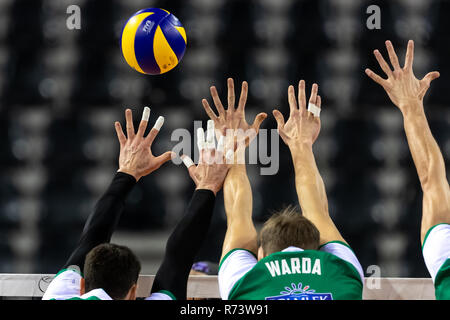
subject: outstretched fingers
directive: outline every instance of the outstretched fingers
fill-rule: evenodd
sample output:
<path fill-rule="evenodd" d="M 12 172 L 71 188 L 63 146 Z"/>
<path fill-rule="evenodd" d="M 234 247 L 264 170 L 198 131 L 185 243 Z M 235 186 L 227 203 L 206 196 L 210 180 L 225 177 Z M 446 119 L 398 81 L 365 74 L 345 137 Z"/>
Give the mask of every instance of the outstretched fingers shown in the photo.
<path fill-rule="evenodd" d="M 309 103 L 314 104 L 316 103 L 317 96 L 318 90 L 318 85 L 315 83 L 314 83 L 311 90 L 311 94 L 310 96 Z"/>
<path fill-rule="evenodd" d="M 152 144 L 157 135 L 161 129 L 164 123 L 164 117 L 160 116 L 159 116 L 153 127 L 145 139 L 145 143 L 149 146 L 147 147 L 151 147 Z"/>
<path fill-rule="evenodd" d="M 215 147 L 215 128 L 214 121 L 210 120 L 208 120 L 207 123 L 206 142 L 206 147 L 209 149 L 214 149 Z"/>
<path fill-rule="evenodd" d="M 165 163 L 170 160 L 176 157 L 176 155 L 175 153 L 171 151 L 168 151 L 159 156 L 155 157 L 156 167 L 157 168 L 158 168 Z"/>
<path fill-rule="evenodd" d="M 295 90 L 293 86 L 291 84 L 288 88 L 288 101 L 290 109 L 290 113 L 291 115 L 298 110 L 297 102 L 295 96 Z"/>
<path fill-rule="evenodd" d="M 133 139 L 135 135 L 135 132 L 133 122 L 132 113 L 131 109 L 126 109 L 125 112 L 126 124 L 127 138 L 129 139 Z"/>
<path fill-rule="evenodd" d="M 215 86 L 211 86 L 213 87 L 210 87 L 210 92 L 215 106 L 219 114 L 219 116 L 221 116 L 225 114 L 225 110 L 221 101 L 218 94 L 217 90 Z"/>
<path fill-rule="evenodd" d="M 316 111 L 316 115 L 314 115 L 314 120 L 319 121 L 320 121 L 321 104 L 321 98 L 318 94 L 317 96 L 315 105 L 317 109 Z"/>
<path fill-rule="evenodd" d="M 283 140 L 284 141 L 286 142 L 287 137 L 284 132 L 285 121 L 283 116 L 281 112 L 279 110 L 275 109 L 272 113 L 277 123 L 277 129 L 278 133 Z"/>
<path fill-rule="evenodd" d="M 141 121 L 139 126 L 138 131 L 136 135 L 139 137 L 143 137 L 144 134 L 147 127 L 148 122 L 150 114 L 150 108 L 148 107 L 144 107 L 144 108 Z"/>
<path fill-rule="evenodd" d="M 298 99 L 299 109 L 301 114 L 304 115 L 306 114 L 306 96 L 305 89 L 306 85 L 304 80 L 300 80 L 298 88 L 299 92 L 298 93 Z"/>
<path fill-rule="evenodd" d="M 181 158 L 189 173 L 189 175 L 193 180 L 196 185 L 198 182 L 198 180 L 196 174 L 195 174 L 197 166 L 194 163 L 190 157 L 186 155 L 182 155 Z"/>
<path fill-rule="evenodd" d="M 391 77 L 392 75 L 392 71 L 388 64 L 379 51 L 380 50 L 374 50 L 374 53 L 375 57 L 379 64 L 381 68 L 388 77 Z"/>
<path fill-rule="evenodd" d="M 238 110 L 245 110 L 245 106 L 247 101 L 248 93 L 248 83 L 245 81 L 243 81 L 242 84 L 240 98 L 238 104 Z"/>
<path fill-rule="evenodd" d="M 430 86 L 431 82 L 432 81 L 440 77 L 440 73 L 436 71 L 433 71 L 424 76 L 424 77 L 420 82 L 421 87 L 419 95 L 419 98 L 422 99 L 426 93 L 426 92 Z"/>
<path fill-rule="evenodd" d="M 261 125 L 263 121 L 267 118 L 267 114 L 263 112 L 261 113 L 260 113 L 256 116 L 254 121 L 252 125 L 252 128 L 256 130 L 256 132 L 258 132 Z"/>
<path fill-rule="evenodd" d="M 197 145 L 199 152 L 200 157 L 199 159 L 199 163 L 202 163 L 203 161 L 203 150 L 206 149 L 206 145 L 205 134 L 203 128 L 201 128 L 201 127 L 197 129 Z"/>
<path fill-rule="evenodd" d="M 398 58 L 393 46 L 391 42 L 392 41 L 387 40 L 385 43 L 391 63 L 395 71 L 396 70 L 402 69 L 400 67 Z"/>
<path fill-rule="evenodd" d="M 408 42 L 406 55 L 404 69 L 406 70 L 410 69 L 411 71 L 412 69 L 414 54 L 414 44 L 413 40 L 409 40 Z"/>
<path fill-rule="evenodd" d="M 116 120 L 115 124 L 115 128 L 116 132 L 119 142 L 120 146 L 122 147 L 126 142 L 126 137 L 124 133 L 121 125 L 119 121 L 118 123 Z"/>
<path fill-rule="evenodd" d="M 227 99 L 228 97 L 228 109 L 226 109 L 230 112 L 234 112 L 235 100 L 235 96 L 234 81 L 232 78 L 228 78 L 227 80 L 228 94 Z"/>
<path fill-rule="evenodd" d="M 316 101 L 316 105 L 320 110 L 321 108 L 321 99 L 320 95 L 318 95 Z"/>
<path fill-rule="evenodd" d="M 311 90 L 311 93 L 308 105 L 308 116 L 320 117 L 319 116 L 320 112 L 320 108 L 318 108 L 316 104 L 318 89 L 318 85 L 315 83 L 314 83 Z"/>
<path fill-rule="evenodd" d="M 386 80 L 382 78 L 370 69 L 368 68 L 366 68 L 365 71 L 366 75 L 368 76 L 374 81 L 380 85 L 384 87 L 385 83 L 386 85 Z"/>
<path fill-rule="evenodd" d="M 284 116 L 282 114 L 279 110 L 275 109 L 274 111 L 273 109 L 273 115 L 277 123 L 278 129 L 283 129 L 285 124 Z"/>
<path fill-rule="evenodd" d="M 436 71 L 432 71 L 434 72 L 429 72 L 426 76 L 425 74 L 424 78 L 421 80 L 424 81 L 429 84 L 434 80 L 440 77 L 440 73 Z"/>
<path fill-rule="evenodd" d="M 211 120 L 216 121 L 218 120 L 218 118 L 217 116 L 210 106 L 207 100 L 206 99 L 202 99 L 202 104 L 207 114 L 210 118 Z"/>

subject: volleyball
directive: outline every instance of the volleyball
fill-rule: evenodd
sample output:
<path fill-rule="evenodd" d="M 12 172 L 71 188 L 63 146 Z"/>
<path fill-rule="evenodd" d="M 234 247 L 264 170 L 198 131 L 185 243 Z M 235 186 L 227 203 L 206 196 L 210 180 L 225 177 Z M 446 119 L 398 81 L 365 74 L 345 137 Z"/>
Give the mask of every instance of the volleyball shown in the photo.
<path fill-rule="evenodd" d="M 134 69 L 143 74 L 156 75 L 165 73 L 176 67 L 182 59 L 186 49 L 187 39 L 185 30 L 180 21 L 172 14 L 166 10 L 158 8 L 148 8 L 139 11 L 129 18 L 122 31 L 121 40 L 121 47 L 123 55 L 127 63 Z"/>

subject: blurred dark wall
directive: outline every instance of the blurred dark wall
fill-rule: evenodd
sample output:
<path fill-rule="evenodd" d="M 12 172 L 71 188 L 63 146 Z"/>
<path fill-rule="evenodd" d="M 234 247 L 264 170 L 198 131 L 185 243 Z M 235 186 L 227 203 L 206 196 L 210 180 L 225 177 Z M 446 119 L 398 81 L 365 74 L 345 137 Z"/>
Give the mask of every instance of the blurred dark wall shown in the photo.
<path fill-rule="evenodd" d="M 87 216 L 117 169 L 118 146 L 113 126 L 115 120 L 123 121 L 123 110 L 131 106 L 138 121 L 143 105 L 152 107 L 151 122 L 162 114 L 167 120 L 152 149 L 158 154 L 174 146 L 169 136 L 177 127 L 193 131 L 193 120 L 208 120 L 201 106 L 201 98 L 209 98 L 209 86 L 216 85 L 225 100 L 225 78 L 233 77 L 238 88 L 242 80 L 249 81 L 248 121 L 253 121 L 254 114 L 279 107 L 287 114 L 287 86 L 305 78 L 308 90 L 314 81 L 319 84 L 323 103 L 322 132 L 315 146 L 316 159 L 326 184 L 331 216 L 360 259 L 364 269 L 371 265 L 380 265 L 382 276 L 428 277 L 421 255 L 419 239 L 422 194 L 403 131 L 401 115 L 390 102 L 382 89 L 364 75 L 366 66 L 380 72 L 372 52 L 377 48 L 385 53 L 384 40 L 392 40 L 402 62 L 408 38 L 416 41 L 414 71 L 419 78 L 429 71 L 439 70 L 442 77 L 433 83 L 425 102 L 430 126 L 447 160 L 450 153 L 450 137 L 448 127 L 450 119 L 450 68 L 446 62 L 450 52 L 449 25 L 450 2 L 442 0 L 425 1 L 239 0 L 224 1 L 64 0 L 0 0 L 0 187 L 0 272 L 55 272 L 66 259 L 77 240 Z M 162 7 L 173 13 L 180 19 L 187 31 L 188 47 L 182 63 L 169 73 L 159 76 L 144 76 L 131 69 L 122 57 L 119 41 L 123 24 L 134 12 L 147 7 Z M 142 180 L 130 196 L 120 226 L 121 230 L 141 232 L 171 228 L 180 218 L 194 188 L 184 168 L 166 164 L 161 170 Z M 253 188 L 255 221 L 261 223 L 275 210 L 287 204 L 298 204 L 294 186 L 293 168 L 288 150 L 280 141 L 280 164 L 278 175 L 260 177 L 258 165 L 249 165 L 249 173 Z M 200 252 L 199 259 L 218 259 L 224 232 L 225 220 L 222 203 L 217 202 L 212 233 L 215 237 Z M 73 4 L 81 6 L 81 30 L 67 30 L 67 7 Z M 366 7 L 374 4 L 381 8 L 381 30 L 368 30 Z M 270 115 L 262 127 L 269 129 L 277 127 Z"/>

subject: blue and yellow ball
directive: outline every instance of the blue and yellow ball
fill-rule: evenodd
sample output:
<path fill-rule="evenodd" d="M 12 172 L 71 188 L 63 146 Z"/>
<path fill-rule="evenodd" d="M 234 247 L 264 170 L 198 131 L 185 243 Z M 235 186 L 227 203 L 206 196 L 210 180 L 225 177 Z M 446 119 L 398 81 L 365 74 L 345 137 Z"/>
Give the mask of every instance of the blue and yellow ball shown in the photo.
<path fill-rule="evenodd" d="M 180 62 L 184 55 L 186 49 L 187 39 L 185 30 L 179 20 L 172 14 L 164 9 L 154 8 L 148 8 L 136 12 L 126 23 L 123 29 L 121 39 L 121 46 L 123 55 L 127 63 L 133 68 L 139 72 L 146 74 L 154 75 L 166 73 L 175 67 Z"/>

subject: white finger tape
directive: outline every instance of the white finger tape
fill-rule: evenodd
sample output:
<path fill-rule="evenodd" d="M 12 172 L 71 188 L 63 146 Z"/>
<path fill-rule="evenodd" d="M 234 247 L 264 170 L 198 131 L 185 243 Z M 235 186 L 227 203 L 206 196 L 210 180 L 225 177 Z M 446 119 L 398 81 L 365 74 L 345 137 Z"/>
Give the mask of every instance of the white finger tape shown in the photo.
<path fill-rule="evenodd" d="M 207 130 L 214 130 L 214 121 L 212 120 L 208 120 L 207 123 Z"/>
<path fill-rule="evenodd" d="M 194 165 L 194 163 L 191 158 L 187 156 L 183 156 L 182 159 L 182 160 L 184 164 L 188 169 L 193 165 Z"/>
<path fill-rule="evenodd" d="M 234 160 L 234 154 L 233 150 L 228 150 L 226 154 L 227 163 L 228 162 L 230 162 Z"/>
<path fill-rule="evenodd" d="M 224 151 L 225 137 L 221 135 L 218 142 L 217 146 L 217 150 L 218 152 L 222 152 L 223 153 Z"/>
<path fill-rule="evenodd" d="M 160 115 L 155 123 L 154 128 L 158 130 L 159 131 L 163 125 L 164 123 L 164 117 L 161 116 Z"/>
<path fill-rule="evenodd" d="M 321 108 L 317 107 L 315 104 L 311 103 L 309 103 L 308 106 L 308 111 L 312 113 L 315 117 L 320 117 Z"/>
<path fill-rule="evenodd" d="M 142 115 L 142 119 L 143 121 L 147 121 L 149 120 L 150 112 L 150 108 L 148 107 L 144 107 L 143 113 Z"/>
<path fill-rule="evenodd" d="M 215 131 L 214 122 L 215 121 L 209 120 L 208 119 L 207 126 L 207 131 L 206 135 L 207 135 L 206 141 L 206 145 L 208 149 L 215 149 L 215 142 L 214 138 L 215 134 L 214 129 Z"/>
<path fill-rule="evenodd" d="M 197 144 L 198 148 L 200 151 L 204 149 L 205 149 L 206 145 L 205 144 L 205 137 L 203 128 L 198 128 L 197 131 Z"/>

